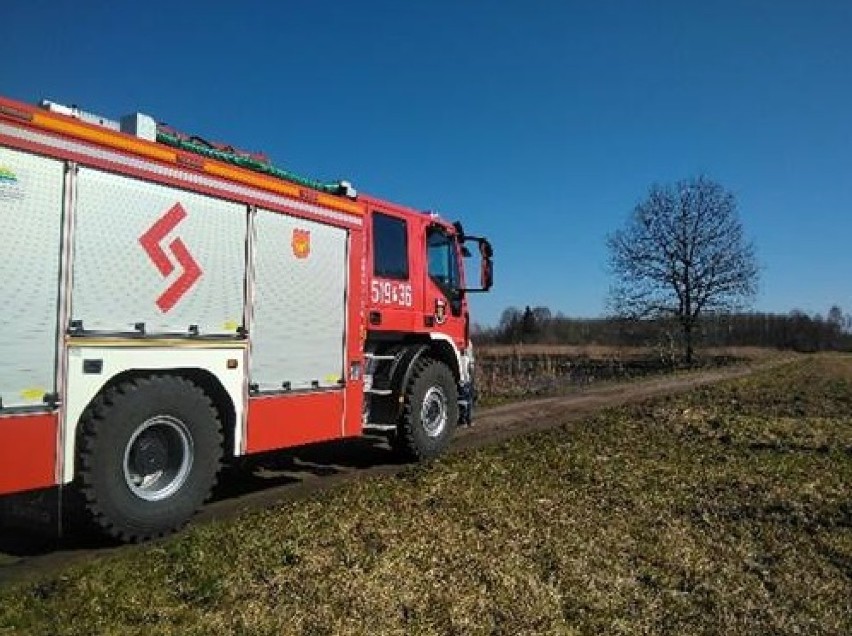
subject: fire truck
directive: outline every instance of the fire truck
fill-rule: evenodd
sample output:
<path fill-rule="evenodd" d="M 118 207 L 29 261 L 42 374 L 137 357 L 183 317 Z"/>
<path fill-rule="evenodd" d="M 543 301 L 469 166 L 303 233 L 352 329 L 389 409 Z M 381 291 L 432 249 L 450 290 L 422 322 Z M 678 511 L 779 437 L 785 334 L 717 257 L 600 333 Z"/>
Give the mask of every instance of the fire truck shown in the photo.
<path fill-rule="evenodd" d="M 468 296 L 492 287 L 492 248 L 485 238 L 466 234 L 461 224 L 356 192 L 349 182 L 318 182 L 275 167 L 265 157 L 177 132 L 138 112 L 115 121 L 48 101 L 33 106 L 0 97 L 0 316 L 0 500 L 26 493 L 72 494 L 97 530 L 120 541 L 142 541 L 172 532 L 184 525 L 208 497 L 223 463 L 243 456 L 379 431 L 388 435 L 393 446 L 411 460 L 429 460 L 445 450 L 457 426 L 470 424 L 475 396 Z M 463 266 L 467 256 L 480 279 L 469 287 Z"/>

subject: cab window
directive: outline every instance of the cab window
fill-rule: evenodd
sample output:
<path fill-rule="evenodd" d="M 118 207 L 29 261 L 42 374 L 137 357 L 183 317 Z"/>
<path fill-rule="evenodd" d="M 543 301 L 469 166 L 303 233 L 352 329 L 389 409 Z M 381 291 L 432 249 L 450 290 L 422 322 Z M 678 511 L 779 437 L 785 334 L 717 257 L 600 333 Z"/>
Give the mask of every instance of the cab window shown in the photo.
<path fill-rule="evenodd" d="M 430 229 L 427 238 L 428 262 L 428 272 L 430 277 L 442 290 L 449 298 L 459 286 L 459 279 L 458 266 L 454 241 L 444 231 L 437 229 Z"/>
<path fill-rule="evenodd" d="M 374 272 L 375 277 L 405 280 L 409 278 L 407 235 L 407 226 L 405 220 L 379 213 L 373 213 L 373 250 Z"/>

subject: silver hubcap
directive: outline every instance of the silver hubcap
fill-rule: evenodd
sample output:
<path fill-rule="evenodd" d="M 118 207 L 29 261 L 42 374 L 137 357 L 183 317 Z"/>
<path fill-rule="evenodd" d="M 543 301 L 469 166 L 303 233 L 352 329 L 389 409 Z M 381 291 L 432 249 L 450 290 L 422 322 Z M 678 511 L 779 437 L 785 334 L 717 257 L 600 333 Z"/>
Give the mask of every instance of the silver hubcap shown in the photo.
<path fill-rule="evenodd" d="M 446 426 L 447 422 L 447 411 L 446 398 L 443 391 L 440 387 L 434 386 L 427 391 L 422 404 L 420 417 L 421 423 L 427 435 L 434 438 L 440 435 Z"/>
<path fill-rule="evenodd" d="M 152 501 L 162 500 L 172 495 L 182 487 L 192 466 L 193 458 L 193 449 L 191 440 L 185 424 L 179 419 L 165 415 L 159 415 L 145 421 L 134 433 L 125 448 L 123 467 L 125 481 L 129 489 L 137 496 L 145 500 Z"/>

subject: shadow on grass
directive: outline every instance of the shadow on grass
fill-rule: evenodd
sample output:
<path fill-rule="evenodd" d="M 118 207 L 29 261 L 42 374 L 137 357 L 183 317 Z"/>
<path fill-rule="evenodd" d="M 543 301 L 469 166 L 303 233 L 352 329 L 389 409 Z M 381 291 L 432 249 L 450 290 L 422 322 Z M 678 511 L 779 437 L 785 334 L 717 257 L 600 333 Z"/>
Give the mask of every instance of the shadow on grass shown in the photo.
<path fill-rule="evenodd" d="M 229 516 L 246 507 L 262 507 L 290 497 L 320 489 L 332 482 L 353 477 L 362 471 L 384 467 L 399 467 L 403 462 L 383 437 L 365 436 L 358 438 L 329 442 L 242 458 L 225 466 L 221 472 L 210 499 L 199 515 L 203 520 Z M 61 495 L 59 487 L 14 496 L 0 498 L 0 580 L 3 568 L 33 557 L 86 552 L 100 553 L 119 547 L 119 543 L 98 533 L 84 518 L 80 497 L 73 488 L 65 488 Z"/>

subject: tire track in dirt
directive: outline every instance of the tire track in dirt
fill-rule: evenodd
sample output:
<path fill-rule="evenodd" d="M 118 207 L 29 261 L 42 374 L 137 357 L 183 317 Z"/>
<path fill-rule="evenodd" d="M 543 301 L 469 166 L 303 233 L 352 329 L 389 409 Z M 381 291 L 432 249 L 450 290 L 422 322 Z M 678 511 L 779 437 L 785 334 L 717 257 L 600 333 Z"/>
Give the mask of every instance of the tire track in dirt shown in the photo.
<path fill-rule="evenodd" d="M 580 420 L 602 409 L 634 403 L 661 396 L 679 394 L 700 386 L 745 377 L 759 370 L 775 367 L 790 361 L 780 358 L 752 366 L 738 366 L 720 370 L 692 372 L 679 375 L 622 383 L 617 383 L 586 389 L 567 395 L 512 403 L 484 410 L 477 417 L 475 427 L 458 432 L 453 448 L 479 447 L 486 444 Z"/>
<path fill-rule="evenodd" d="M 196 524 L 235 517 L 242 512 L 267 508 L 286 501 L 297 500 L 363 477 L 395 474 L 412 465 L 400 463 L 383 437 L 366 437 L 285 451 L 245 460 L 239 466 L 225 469 L 212 499 L 191 522 Z M 480 410 L 475 416 L 475 426 L 458 430 L 449 452 L 478 448 L 532 432 L 541 431 L 578 421 L 603 409 L 638 402 L 658 396 L 680 394 L 697 387 L 747 376 L 759 370 L 776 367 L 789 362 L 790 358 L 778 358 L 746 366 L 740 366 L 710 371 L 699 371 L 650 379 L 586 387 L 565 395 L 526 400 Z M 25 531 L 0 528 L 0 585 L 47 575 L 73 563 L 139 548 L 132 546 L 121 546 L 77 532 L 60 539 L 41 537 Z"/>

